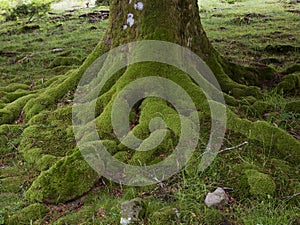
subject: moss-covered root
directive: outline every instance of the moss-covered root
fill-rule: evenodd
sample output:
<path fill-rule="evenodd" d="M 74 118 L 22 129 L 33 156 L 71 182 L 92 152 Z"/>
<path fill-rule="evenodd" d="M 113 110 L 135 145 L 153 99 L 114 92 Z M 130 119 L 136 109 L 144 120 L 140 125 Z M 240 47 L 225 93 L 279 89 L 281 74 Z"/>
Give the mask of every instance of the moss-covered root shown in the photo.
<path fill-rule="evenodd" d="M 35 204 L 30 205 L 17 212 L 17 213 L 13 215 L 8 217 L 5 222 L 5 224 L 10 225 L 28 224 L 32 224 L 32 222 L 36 221 L 43 218 L 45 216 L 48 211 L 48 209 L 43 205 L 39 203 L 35 203 Z"/>
<path fill-rule="evenodd" d="M 25 196 L 30 202 L 39 202 L 54 203 L 65 202 L 76 198 L 82 195 L 90 190 L 98 179 L 99 179 L 99 175 L 84 161 L 81 155 L 80 151 L 76 150 L 72 155 L 64 157 L 53 165 L 50 169 L 46 171 L 41 173 L 39 177 L 34 181 L 32 185 L 26 193 Z"/>
<path fill-rule="evenodd" d="M 26 104 L 24 108 L 25 114 L 26 119 L 29 119 L 46 109 L 51 109 L 56 108 L 56 103 L 61 99 L 67 94 L 74 91 L 76 89 L 81 77 L 90 65 L 100 56 L 105 53 L 108 49 L 106 45 L 100 42 L 81 67 L 77 70 L 71 70 L 65 75 L 65 79 L 59 84 L 50 86 L 42 93 L 36 98 L 31 100 Z"/>
<path fill-rule="evenodd" d="M 220 56 L 219 56 L 217 52 L 213 53 L 215 54 L 211 54 L 211 56 L 207 58 L 205 58 L 205 61 L 211 69 L 218 81 L 221 87 L 222 91 L 236 98 L 251 96 L 258 98 L 262 98 L 262 95 L 259 88 L 254 86 L 249 86 L 238 83 L 233 80 L 228 76 L 224 70 L 224 65 L 222 65 L 222 60 Z"/>
<path fill-rule="evenodd" d="M 296 73 L 295 73 L 284 76 L 281 82 L 277 85 L 276 90 L 281 93 L 281 92 L 286 93 L 295 93 L 299 92 L 300 88 L 300 72 Z"/>
<path fill-rule="evenodd" d="M 0 109 L 0 125 L 4 124 L 8 124 L 13 122 L 18 119 L 19 116 L 23 108 L 29 100 L 36 97 L 38 95 L 34 94 L 30 94 L 19 98 L 11 103 L 7 104 L 3 109 Z"/>
<path fill-rule="evenodd" d="M 246 119 L 241 119 L 236 115 L 229 110 L 228 111 L 228 117 L 227 126 L 229 129 L 242 134 L 246 136 L 250 139 L 259 141 L 265 146 L 270 148 L 274 148 L 272 154 L 274 155 L 278 155 L 282 158 L 294 164 L 299 164 L 300 152 L 300 142 L 283 130 L 279 128 L 275 127 L 264 121 L 260 121 L 252 122 Z"/>
<path fill-rule="evenodd" d="M 239 164 L 241 165 L 236 165 L 234 168 L 235 177 L 238 177 L 238 186 L 236 186 L 235 191 L 240 197 L 250 197 L 260 199 L 262 199 L 269 196 L 270 195 L 274 195 L 277 187 L 272 177 L 269 175 L 260 171 L 260 169 L 252 165 L 248 164 Z"/>

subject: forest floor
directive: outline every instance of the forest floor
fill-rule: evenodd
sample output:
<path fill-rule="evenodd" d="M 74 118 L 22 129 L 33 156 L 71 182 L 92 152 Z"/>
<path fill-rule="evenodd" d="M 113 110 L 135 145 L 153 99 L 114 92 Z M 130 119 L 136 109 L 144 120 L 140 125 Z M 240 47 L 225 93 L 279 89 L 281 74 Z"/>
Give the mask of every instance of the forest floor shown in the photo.
<path fill-rule="evenodd" d="M 220 154 L 208 170 L 201 174 L 184 171 L 165 182 L 163 186 L 153 186 L 145 188 L 123 187 L 101 179 L 94 189 L 75 201 L 56 205 L 45 205 L 46 209 L 39 212 L 37 216 L 29 211 L 23 210 L 29 203 L 22 197 L 38 173 L 18 151 L 22 132 L 25 128 L 21 121 L 16 121 L 17 126 L 5 134 L 1 133 L 4 128 L 0 126 L 0 139 L 5 138 L 5 148 L 0 147 L 0 224 L 120 224 L 120 203 L 136 197 L 147 199 L 148 213 L 159 212 L 154 216 L 144 220 L 143 224 L 164 224 L 244 224 L 285 225 L 300 224 L 300 191 L 299 166 L 291 165 L 283 159 L 273 157 L 269 148 L 255 142 Z M 26 91 L 9 90 L 13 84 L 24 84 L 32 91 L 42 88 L 51 78 L 64 74 L 71 69 L 77 69 L 101 39 L 108 24 L 108 20 L 102 20 L 90 13 L 101 8 L 92 8 L 57 14 L 49 14 L 28 22 L 26 18 L 18 21 L 0 22 L 0 110 L 8 103 L 23 95 Z M 199 2 L 202 23 L 209 38 L 217 50 L 232 62 L 244 65 L 267 65 L 274 69 L 279 77 L 291 70 L 300 72 L 300 3 L 296 1 L 289 2 L 274 0 L 263 1 L 252 0 L 237 2 L 207 1 Z M 268 122 L 287 131 L 297 139 L 300 139 L 300 113 L 287 110 L 285 106 L 292 99 L 299 100 L 299 92 L 285 95 L 269 90 L 272 85 L 266 84 L 264 99 L 273 105 L 274 111 L 265 115 L 255 115 L 251 112 L 244 117 L 264 119 Z M 238 171 L 244 167 L 257 170 L 271 177 L 276 185 L 276 193 L 260 198 L 243 195 L 243 188 L 234 176 L 239 175 Z M 218 187 L 225 187 L 229 198 L 229 204 L 219 209 L 207 208 L 204 203 L 205 195 Z M 228 132 L 222 149 L 236 146 L 247 140 L 243 136 Z M 15 220 L 9 218 L 16 214 Z"/>

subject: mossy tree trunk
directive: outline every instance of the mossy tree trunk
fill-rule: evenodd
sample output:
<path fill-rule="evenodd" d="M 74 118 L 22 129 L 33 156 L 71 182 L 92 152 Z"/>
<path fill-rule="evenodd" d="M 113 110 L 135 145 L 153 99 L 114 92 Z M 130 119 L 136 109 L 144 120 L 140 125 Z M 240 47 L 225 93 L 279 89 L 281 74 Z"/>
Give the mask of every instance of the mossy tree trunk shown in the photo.
<path fill-rule="evenodd" d="M 134 5 L 138 1 L 111 1 L 110 9 L 110 22 L 105 37 L 97 48 L 106 51 L 115 47 L 131 42 L 141 40 L 157 40 L 170 42 L 188 48 L 199 56 L 205 61 L 217 78 L 222 87 L 222 90 L 235 96 L 247 96 L 251 95 L 256 96 L 260 95 L 258 89 L 253 87 L 249 88 L 241 84 L 236 83 L 232 80 L 243 80 L 243 77 L 248 75 L 249 80 L 244 83 L 254 84 L 258 79 L 259 71 L 246 72 L 241 69 L 234 66 L 229 66 L 226 62 L 213 47 L 209 41 L 203 28 L 200 20 L 198 4 L 197 0 L 167 1 L 143 1 L 142 9 L 138 10 Z M 128 15 L 133 13 L 134 22 L 131 28 L 127 23 Z M 86 62 L 86 65 L 90 65 L 93 61 L 102 51 L 95 51 L 94 57 Z M 128 29 L 123 29 L 125 24 Z M 238 72 L 240 77 L 235 77 Z"/>
<path fill-rule="evenodd" d="M 244 103 L 236 97 L 247 96 L 254 96 L 248 101 L 256 102 L 261 95 L 258 87 L 250 87 L 244 84 L 254 84 L 264 78 L 258 77 L 259 71 L 247 71 L 239 67 L 228 64 L 211 45 L 201 25 L 197 0 L 142 0 L 142 8 L 135 10 L 136 1 L 122 0 L 112 0 L 110 6 L 110 21 L 105 35 L 102 40 L 79 69 L 71 72 L 65 76 L 47 83 L 48 87 L 37 93 L 23 97 L 5 107 L 0 113 L 2 117 L 0 122 L 3 124 L 15 121 L 21 110 L 25 111 L 24 116 L 29 127 L 24 131 L 19 149 L 30 162 L 35 163 L 42 172 L 33 183 L 26 194 L 27 200 L 52 203 L 64 202 L 74 199 L 89 191 L 100 176 L 87 165 L 78 152 L 72 136 L 71 107 L 57 108 L 57 104 L 68 94 L 75 90 L 83 74 L 96 59 L 109 50 L 127 43 L 140 40 L 157 40 L 171 42 L 190 49 L 204 60 L 211 69 L 218 80 L 224 93 L 227 104 L 234 107 Z M 133 113 L 134 133 L 142 139 L 146 139 L 149 135 L 148 123 L 159 111 L 167 121 L 166 123 L 170 132 L 166 135 L 172 141 L 163 141 L 163 148 L 158 151 L 154 150 L 145 156 L 140 154 L 128 151 L 112 134 L 112 128 L 110 124 L 111 104 L 116 93 L 129 82 L 140 76 L 154 73 L 158 76 L 170 78 L 185 88 L 195 102 L 197 110 L 209 115 L 208 103 L 203 104 L 203 94 L 198 86 L 189 78 L 183 74 L 157 63 L 144 63 L 139 65 L 133 65 L 120 72 L 105 87 L 105 92 L 101 93 L 97 100 L 96 121 L 99 136 L 104 140 L 104 144 L 115 158 L 131 164 L 143 163 L 148 164 L 154 163 L 156 156 L 165 154 L 176 144 L 179 133 L 177 125 L 170 118 L 176 117 L 176 112 L 166 102 L 152 98 L 143 100 Z M 261 121 L 252 122 L 246 119 L 241 119 L 228 108 L 228 115 L 227 128 L 248 138 L 259 142 L 273 150 L 271 154 L 282 156 L 292 163 L 297 163 L 300 146 L 299 142 L 286 132 Z M 127 24 L 128 14 L 133 14 L 134 24 Z M 241 78 L 251 78 L 243 83 L 237 83 Z M 65 137 L 66 143 L 58 142 Z M 240 77 L 236 75 L 240 72 Z M 46 128 L 45 124 L 50 124 Z M 53 134 L 56 138 L 51 138 Z M 38 143 L 47 143 L 42 145 Z"/>

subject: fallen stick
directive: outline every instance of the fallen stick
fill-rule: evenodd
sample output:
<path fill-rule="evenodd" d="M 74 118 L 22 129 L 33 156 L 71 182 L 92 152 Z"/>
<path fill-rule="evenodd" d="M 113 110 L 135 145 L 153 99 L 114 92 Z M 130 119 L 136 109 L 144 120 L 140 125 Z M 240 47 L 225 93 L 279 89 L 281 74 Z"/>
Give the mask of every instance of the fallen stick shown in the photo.
<path fill-rule="evenodd" d="M 231 150 L 236 149 L 248 144 L 248 142 L 246 141 L 236 146 L 227 148 L 224 149 L 219 151 L 218 154 L 222 153 L 223 152 Z"/>
<path fill-rule="evenodd" d="M 16 62 L 15 64 L 17 64 L 21 63 L 27 59 L 28 59 L 34 56 L 35 55 L 45 53 L 50 53 L 48 52 L 52 53 L 56 53 L 61 52 L 65 49 L 60 48 L 56 48 L 51 50 L 46 51 L 38 52 L 30 54 L 27 55 Z"/>

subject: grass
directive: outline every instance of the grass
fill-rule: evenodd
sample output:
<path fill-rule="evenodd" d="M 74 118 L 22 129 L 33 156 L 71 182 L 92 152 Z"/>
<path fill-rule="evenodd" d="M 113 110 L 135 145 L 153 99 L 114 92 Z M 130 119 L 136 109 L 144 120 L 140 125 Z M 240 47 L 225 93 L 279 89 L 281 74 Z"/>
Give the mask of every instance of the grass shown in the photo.
<path fill-rule="evenodd" d="M 85 13 L 85 11 L 73 13 L 72 17 L 68 19 L 60 14 L 36 19 L 30 26 L 25 24 L 25 21 L 0 23 L 0 43 L 1 47 L 0 62 L 1 86 L 4 86 L 11 82 L 22 83 L 27 83 L 36 82 L 42 78 L 49 79 L 54 76 L 62 74 L 71 69 L 78 67 L 101 39 L 106 27 L 107 21 L 103 21 L 100 23 L 89 23 L 89 19 L 83 18 L 79 19 L 78 16 Z M 67 59 L 65 64 L 61 65 L 54 59 L 58 57 L 63 57 Z M 32 27 L 36 26 L 33 30 L 25 27 Z M 25 57 L 34 53 L 33 57 Z M 11 56 L 7 57 L 10 52 Z M 59 51 L 51 51 L 55 49 Z"/>
<path fill-rule="evenodd" d="M 298 33 L 299 15 L 295 13 L 288 12 L 288 10 L 299 10 L 299 4 L 287 4 L 273 0 L 256 0 L 237 2 L 233 4 L 220 3 L 219 1 L 200 1 L 202 21 L 204 27 L 209 38 L 217 49 L 224 55 L 229 58 L 234 62 L 241 64 L 248 65 L 266 64 L 267 59 L 272 58 L 274 63 L 267 63 L 271 66 L 281 71 L 299 61 L 299 51 L 291 52 L 285 52 L 282 54 L 274 54 L 264 50 L 269 45 L 287 45 L 298 46 L 300 41 Z"/>
<path fill-rule="evenodd" d="M 46 205 L 49 211 L 44 217 L 34 221 L 24 221 L 25 224 L 120 224 L 120 203 L 136 197 L 146 198 L 148 205 L 148 216 L 142 224 L 243 224 L 247 225 L 268 224 L 298 224 L 300 219 L 299 197 L 287 197 L 299 192 L 299 166 L 291 165 L 280 159 L 267 147 L 256 142 L 252 142 L 245 146 L 221 153 L 205 173 L 200 172 L 197 167 L 193 164 L 161 185 L 139 188 L 118 186 L 105 179 L 101 179 L 94 189 L 77 200 L 57 205 Z M 75 12 L 68 20 L 65 14 L 50 15 L 34 20 L 30 25 L 22 21 L 0 23 L 0 62 L 1 88 L 13 83 L 33 85 L 33 88 L 40 88 L 41 79 L 48 80 L 78 67 L 101 39 L 107 25 L 107 21 L 91 23 L 88 18 L 77 17 L 89 11 L 84 10 Z M 286 10 L 299 10 L 299 4 L 289 4 L 275 0 L 260 1 L 256 0 L 239 1 L 232 4 L 225 1 L 206 0 L 199 2 L 203 27 L 216 49 L 232 61 L 244 65 L 266 64 L 272 67 L 279 73 L 299 62 L 299 51 L 278 53 L 269 52 L 265 49 L 269 45 L 287 45 L 299 47 L 299 36 L 298 32 L 299 16 Z M 0 193 L 0 224 L 5 224 L 4 220 L 29 204 L 22 197 L 34 178 L 39 172 L 33 169 L 16 150 L 19 144 L 21 132 L 11 131 L 4 136 L 9 139 L 5 147 L 5 152 L 0 152 Z M 300 133 L 299 113 L 286 110 L 286 104 L 292 99 L 299 99 L 299 96 L 287 95 L 265 90 L 264 100 L 272 106 L 272 112 L 266 115 L 258 114 L 249 107 L 243 116 L 253 120 L 263 119 L 292 133 Z M 269 195 L 263 198 L 255 198 L 242 193 L 240 185 L 242 177 L 241 171 L 246 168 L 255 169 L 271 176 L 276 184 L 276 192 L 274 196 Z M 205 195 L 218 187 L 225 187 L 230 199 L 229 205 L 219 209 L 207 208 L 204 204 Z M 247 140 L 244 136 L 227 131 L 223 148 L 235 146 Z M 2 186 L 6 178 L 11 178 L 10 190 Z M 157 211 L 162 219 L 158 222 L 152 214 Z M 175 212 L 174 208 L 180 213 L 179 219 Z M 59 51 L 50 52 L 54 49 L 59 49 Z M 21 131 L 25 128 L 20 126 Z"/>

